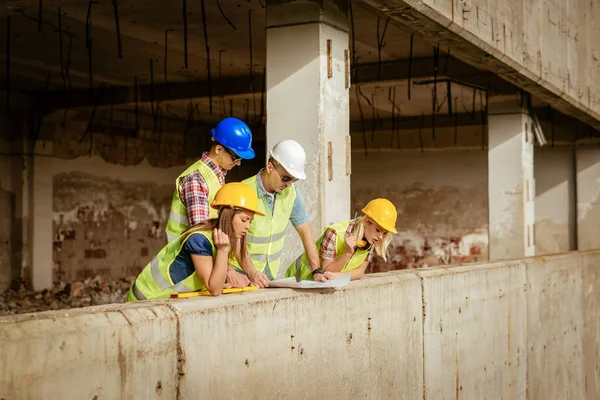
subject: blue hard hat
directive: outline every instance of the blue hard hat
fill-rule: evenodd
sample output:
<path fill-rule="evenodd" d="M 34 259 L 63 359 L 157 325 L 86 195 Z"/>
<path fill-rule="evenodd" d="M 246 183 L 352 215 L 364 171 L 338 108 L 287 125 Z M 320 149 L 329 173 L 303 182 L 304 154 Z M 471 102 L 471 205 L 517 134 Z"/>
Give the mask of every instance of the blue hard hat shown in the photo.
<path fill-rule="evenodd" d="M 214 139 L 220 144 L 233 152 L 243 159 L 251 159 L 255 157 L 255 153 L 251 146 L 252 144 L 252 134 L 250 128 L 242 120 L 232 117 L 227 117 L 220 121 L 215 128 L 213 128 L 211 132 Z"/>

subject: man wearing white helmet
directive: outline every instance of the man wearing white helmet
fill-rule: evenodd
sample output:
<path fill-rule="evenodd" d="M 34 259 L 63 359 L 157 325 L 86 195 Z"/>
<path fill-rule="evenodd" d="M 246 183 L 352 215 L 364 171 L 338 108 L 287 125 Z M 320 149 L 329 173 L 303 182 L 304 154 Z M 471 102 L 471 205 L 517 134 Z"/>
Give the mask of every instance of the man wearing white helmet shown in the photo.
<path fill-rule="evenodd" d="M 234 262 L 233 265 L 238 272 L 244 271 L 248 276 L 251 282 L 261 287 L 267 287 L 270 280 L 276 279 L 279 268 L 285 239 L 285 229 L 290 221 L 301 238 L 315 281 L 326 281 L 320 266 L 319 256 L 310 226 L 308 211 L 301 195 L 295 184 L 297 180 L 307 178 L 304 170 L 306 159 L 306 155 L 301 145 L 293 140 L 283 140 L 275 145 L 270 152 L 265 168 L 261 169 L 258 174 L 243 181 L 256 189 L 259 200 L 259 210 L 265 216 L 256 216 L 251 223 L 247 235 L 247 241 L 250 261 L 241 266 Z"/>

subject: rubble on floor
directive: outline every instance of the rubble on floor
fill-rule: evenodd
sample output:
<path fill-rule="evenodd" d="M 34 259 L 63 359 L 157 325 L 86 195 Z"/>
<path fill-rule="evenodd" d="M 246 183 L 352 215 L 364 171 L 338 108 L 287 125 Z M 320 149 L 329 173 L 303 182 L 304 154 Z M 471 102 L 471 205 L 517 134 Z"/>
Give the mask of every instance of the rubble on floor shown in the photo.
<path fill-rule="evenodd" d="M 0 296 L 0 315 L 19 314 L 53 310 L 77 308 L 89 306 L 125 302 L 128 291 L 136 277 L 117 279 L 101 276 L 97 276 L 78 282 L 66 283 L 62 282 L 51 289 L 35 292 L 29 289 L 21 282 L 16 282 Z"/>

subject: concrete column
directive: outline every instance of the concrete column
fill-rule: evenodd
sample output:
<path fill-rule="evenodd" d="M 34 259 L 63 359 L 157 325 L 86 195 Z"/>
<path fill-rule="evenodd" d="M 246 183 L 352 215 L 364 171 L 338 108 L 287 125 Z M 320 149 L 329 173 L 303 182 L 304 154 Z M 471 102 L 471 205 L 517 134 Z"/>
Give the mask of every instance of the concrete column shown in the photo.
<path fill-rule="evenodd" d="M 34 290 L 41 290 L 52 287 L 53 281 L 53 252 L 52 208 L 53 204 L 52 187 L 52 177 L 44 162 L 52 153 L 52 144 L 39 139 L 32 152 L 32 143 L 28 140 L 23 140 L 22 175 L 22 195 L 17 205 L 17 210 L 22 217 L 22 258 L 23 278 L 30 278 Z"/>
<path fill-rule="evenodd" d="M 597 144 L 588 146 L 579 146 L 576 150 L 576 164 L 577 174 L 576 178 L 577 192 L 577 242 L 579 250 L 600 249 L 600 148 Z"/>
<path fill-rule="evenodd" d="M 350 175 L 349 96 L 350 74 L 347 2 L 317 1 L 283 1 L 271 0 L 267 2 L 266 27 L 267 145 L 269 149 L 282 139 L 294 139 L 303 146 L 307 154 L 307 180 L 298 184 L 312 216 L 313 233 L 319 234 L 325 225 L 350 218 Z"/>
<path fill-rule="evenodd" d="M 575 190 L 575 153 L 572 146 L 558 146 L 553 147 L 549 144 L 542 147 L 536 147 L 534 152 L 535 174 L 535 242 L 537 255 L 559 253 L 565 252 L 576 249 Z"/>
<path fill-rule="evenodd" d="M 533 173 L 533 147 L 534 135 L 531 128 L 531 121 L 515 96 L 500 96 L 489 99 L 488 112 L 489 150 L 488 161 L 489 223 L 489 250 L 490 260 L 523 258 L 535 254 L 534 233 L 534 211 L 535 185 Z"/>

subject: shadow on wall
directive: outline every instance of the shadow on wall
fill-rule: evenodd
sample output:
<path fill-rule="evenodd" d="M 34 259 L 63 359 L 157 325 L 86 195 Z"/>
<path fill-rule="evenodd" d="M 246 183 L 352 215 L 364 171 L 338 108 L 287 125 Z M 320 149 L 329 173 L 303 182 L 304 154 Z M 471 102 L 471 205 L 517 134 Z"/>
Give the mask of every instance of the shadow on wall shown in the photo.
<path fill-rule="evenodd" d="M 171 200 L 173 187 L 169 185 L 159 185 L 146 182 L 132 183 L 125 183 L 116 179 L 105 178 L 77 172 L 57 174 L 53 180 L 53 238 L 54 282 L 67 282 L 97 275 L 109 276 L 116 278 L 135 276 L 166 243 L 166 236 L 164 232 Z"/>
<path fill-rule="evenodd" d="M 375 257 L 367 272 L 383 272 L 411 268 L 420 268 L 441 265 L 474 262 L 488 259 L 487 187 L 426 186 L 420 182 L 404 187 L 385 186 L 384 188 L 352 190 L 352 206 L 353 214 L 359 215 L 361 208 L 370 200 L 377 197 L 389 198 L 395 205 L 398 211 L 397 234 L 388 250 L 389 254 L 387 263 L 380 257 Z"/>

